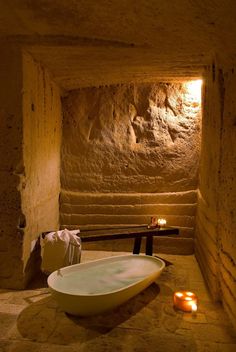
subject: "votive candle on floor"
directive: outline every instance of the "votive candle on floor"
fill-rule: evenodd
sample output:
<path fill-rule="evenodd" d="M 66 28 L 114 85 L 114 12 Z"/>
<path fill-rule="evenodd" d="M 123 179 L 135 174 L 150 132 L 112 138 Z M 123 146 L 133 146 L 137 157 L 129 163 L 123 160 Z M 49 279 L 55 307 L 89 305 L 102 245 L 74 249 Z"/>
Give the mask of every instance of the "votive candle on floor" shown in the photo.
<path fill-rule="evenodd" d="M 196 295 L 192 292 L 188 291 L 178 291 L 174 293 L 173 299 L 174 307 L 185 312 L 191 312 L 196 313 L 197 309 L 198 300 Z"/>

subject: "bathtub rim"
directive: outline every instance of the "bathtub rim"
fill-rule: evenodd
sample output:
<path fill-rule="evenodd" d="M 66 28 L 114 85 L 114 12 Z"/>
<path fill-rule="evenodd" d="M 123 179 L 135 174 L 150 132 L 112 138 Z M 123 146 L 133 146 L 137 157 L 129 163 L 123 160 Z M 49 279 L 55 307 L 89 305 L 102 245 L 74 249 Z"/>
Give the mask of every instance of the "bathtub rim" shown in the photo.
<path fill-rule="evenodd" d="M 145 279 L 144 278 L 136 281 L 124 287 L 103 293 L 88 294 L 78 293 L 70 293 L 69 291 L 65 291 L 53 288 L 49 283 L 50 279 L 51 281 L 53 277 L 57 275 L 58 270 L 67 269 L 75 268 L 76 267 L 80 267 L 87 264 L 88 267 L 90 263 L 92 267 L 92 265 L 96 262 L 100 262 L 105 261 L 109 259 L 113 259 L 120 258 L 124 258 L 128 257 L 133 258 L 133 257 L 140 258 L 145 258 L 145 260 L 153 260 L 161 263 L 161 265 L 158 271 L 160 276 L 166 265 L 164 261 L 160 258 L 159 258 L 152 256 L 136 254 L 128 254 L 126 255 L 121 255 L 108 257 L 90 261 L 88 262 L 75 264 L 70 266 L 63 267 L 51 273 L 47 279 L 47 282 L 49 289 L 55 293 L 59 293 L 61 294 L 68 295 L 76 297 L 96 297 L 107 296 L 111 294 L 117 293 L 124 290 L 129 288 L 143 281 Z M 148 276 L 155 275 L 153 274 L 157 271 L 151 271 Z"/>

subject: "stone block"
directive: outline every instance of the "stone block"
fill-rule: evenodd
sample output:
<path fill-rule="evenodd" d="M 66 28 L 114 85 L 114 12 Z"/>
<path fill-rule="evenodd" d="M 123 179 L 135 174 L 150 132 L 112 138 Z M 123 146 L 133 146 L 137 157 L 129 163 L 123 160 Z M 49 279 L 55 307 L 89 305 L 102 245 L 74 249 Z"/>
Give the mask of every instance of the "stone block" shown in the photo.
<path fill-rule="evenodd" d="M 53 230 L 58 228 L 59 216 L 59 206 L 58 202 L 60 189 L 60 156 L 61 132 L 61 107 L 60 90 L 51 78 L 51 74 L 36 61 L 32 57 L 28 52 L 23 51 L 23 90 L 22 103 L 23 107 L 24 139 L 23 151 L 24 155 L 24 172 L 25 178 L 24 187 L 21 188 L 22 208 L 26 221 L 26 229 L 24 233 L 24 249 L 23 256 L 24 266 L 27 263 L 31 253 L 31 241 L 38 237 L 40 232 Z"/>
<path fill-rule="evenodd" d="M 115 204 L 107 205 L 98 205 L 95 203 L 92 205 L 74 205 L 67 203 L 61 203 L 61 207 L 60 209 L 62 213 L 75 214 L 91 214 L 124 215 L 124 214 L 131 215 L 150 215 L 152 214 L 161 217 L 165 217 L 166 215 L 195 216 L 196 205 L 183 205 L 169 204 L 164 205 L 160 204 L 152 205 L 147 204 L 137 205 L 138 204 L 130 205 L 119 205 L 119 203 Z"/>
<path fill-rule="evenodd" d="M 80 214 L 65 214 L 61 213 L 61 226 L 65 226 L 70 225 L 79 226 L 101 225 L 101 224 L 106 225 L 123 225 L 150 224 L 150 218 L 152 215 L 151 213 L 149 216 L 139 215 L 141 216 L 135 215 L 111 215 L 95 214 L 97 215 L 91 214 L 82 215 Z M 194 217 L 188 216 L 173 216 L 169 215 L 171 216 L 166 216 L 167 223 L 169 226 L 180 227 L 193 227 L 195 221 Z"/>
<path fill-rule="evenodd" d="M 66 190 L 62 188 L 60 196 L 61 203 L 68 203 L 78 205 L 89 205 L 93 204 L 102 205 L 109 205 L 114 204 L 125 205 L 156 204 L 184 204 L 189 205 L 196 204 L 197 200 L 197 193 L 195 190 L 182 192 L 162 193 L 139 193 L 141 192 L 133 193 L 111 193 L 113 192 L 105 193 L 98 192 L 100 193 L 79 192 Z"/>

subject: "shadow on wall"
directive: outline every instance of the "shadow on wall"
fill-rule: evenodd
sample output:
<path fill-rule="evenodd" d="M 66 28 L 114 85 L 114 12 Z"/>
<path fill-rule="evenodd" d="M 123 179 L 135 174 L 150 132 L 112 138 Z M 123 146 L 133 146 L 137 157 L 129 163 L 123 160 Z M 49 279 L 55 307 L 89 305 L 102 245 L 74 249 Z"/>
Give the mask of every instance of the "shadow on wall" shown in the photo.
<path fill-rule="evenodd" d="M 41 268 L 41 261 L 42 263 L 41 252 L 40 239 L 38 238 L 27 262 L 25 267 L 24 288 L 32 288 L 30 289 L 41 287 L 47 287 L 46 278 L 46 276 L 42 273 Z"/>

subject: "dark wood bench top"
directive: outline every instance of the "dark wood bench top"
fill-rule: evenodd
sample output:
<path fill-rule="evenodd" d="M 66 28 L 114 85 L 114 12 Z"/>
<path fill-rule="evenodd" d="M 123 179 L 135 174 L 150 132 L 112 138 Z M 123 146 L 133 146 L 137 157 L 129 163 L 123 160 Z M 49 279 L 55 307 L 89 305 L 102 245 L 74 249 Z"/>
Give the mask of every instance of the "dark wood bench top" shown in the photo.
<path fill-rule="evenodd" d="M 129 238 L 136 238 L 154 236 L 179 235 L 179 229 L 170 227 L 156 228 L 147 228 L 147 226 L 135 226 L 133 227 L 112 228 L 102 229 L 94 229 L 84 230 L 82 229 L 78 235 L 82 240 L 82 242 L 88 242 L 104 240 L 122 239 Z"/>
<path fill-rule="evenodd" d="M 82 242 L 89 242 L 120 239 L 134 238 L 133 254 L 139 254 L 140 252 L 142 237 L 147 237 L 146 244 L 146 255 L 152 255 L 153 251 L 153 236 L 160 236 L 179 235 L 179 229 L 172 227 L 161 227 L 149 228 L 145 225 L 141 226 L 137 226 L 117 227 L 111 228 L 89 229 L 81 229 L 79 234 L 77 235 L 81 238 Z M 43 232 L 42 236 L 43 238 L 50 232 Z"/>

